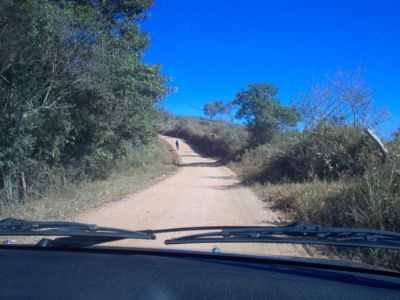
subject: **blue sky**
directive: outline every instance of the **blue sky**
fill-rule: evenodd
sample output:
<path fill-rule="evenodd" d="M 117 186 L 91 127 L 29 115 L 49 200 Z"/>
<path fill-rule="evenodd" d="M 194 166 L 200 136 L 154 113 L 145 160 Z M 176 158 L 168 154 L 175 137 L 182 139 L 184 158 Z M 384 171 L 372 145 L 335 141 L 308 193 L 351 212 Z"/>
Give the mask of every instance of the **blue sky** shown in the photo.
<path fill-rule="evenodd" d="M 163 73 L 170 77 L 170 85 L 177 87 L 177 91 L 167 96 L 164 102 L 165 107 L 176 114 L 199 115 L 203 104 L 211 100 L 220 99 L 226 101 L 232 100 L 236 93 L 251 83 L 260 82 L 271 82 L 279 87 L 279 95 L 282 102 L 289 103 L 310 88 L 313 83 L 321 81 L 329 75 L 340 69 L 352 70 L 361 69 L 368 85 L 371 89 L 377 106 L 385 108 L 391 113 L 391 119 L 380 128 L 381 134 L 386 135 L 400 126 L 400 0 L 361 1 L 353 0 L 318 1 L 218 0 L 191 1 L 187 0 L 155 0 L 155 4 L 149 13 L 149 19 L 143 23 L 142 28 L 150 34 L 151 44 L 145 55 L 145 62 L 161 64 Z"/>

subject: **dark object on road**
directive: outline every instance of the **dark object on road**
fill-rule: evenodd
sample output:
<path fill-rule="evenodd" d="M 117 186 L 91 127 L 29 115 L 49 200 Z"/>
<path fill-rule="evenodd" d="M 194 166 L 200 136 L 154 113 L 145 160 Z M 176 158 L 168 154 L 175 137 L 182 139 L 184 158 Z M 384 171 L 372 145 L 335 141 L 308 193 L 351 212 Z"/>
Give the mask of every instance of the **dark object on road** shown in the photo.
<path fill-rule="evenodd" d="M 179 146 L 180 148 L 179 140 L 176 140 L 175 144 L 176 146 L 176 151 L 179 152 Z"/>

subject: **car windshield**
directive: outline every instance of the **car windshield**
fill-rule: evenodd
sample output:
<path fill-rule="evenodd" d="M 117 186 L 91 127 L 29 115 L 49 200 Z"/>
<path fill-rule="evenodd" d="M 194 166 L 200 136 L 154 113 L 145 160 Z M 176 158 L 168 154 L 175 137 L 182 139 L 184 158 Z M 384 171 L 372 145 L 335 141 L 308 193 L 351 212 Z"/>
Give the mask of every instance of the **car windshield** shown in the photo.
<path fill-rule="evenodd" d="M 396 233 L 400 233 L 400 78 L 400 33 L 399 4 L 397 0 L 363 3 L 356 1 L 313 2 L 288 1 L 156 1 L 0 0 L 0 220 L 0 242 L 5 245 L 31 244 L 89 246 L 103 245 L 190 250 L 263 256 L 296 257 L 365 264 L 400 271 L 399 239 Z M 212 228 L 169 230 L 164 229 L 199 226 Z M 79 222 L 96 226 L 59 222 Z M 28 223 L 20 220 L 38 221 L 43 223 Z"/>

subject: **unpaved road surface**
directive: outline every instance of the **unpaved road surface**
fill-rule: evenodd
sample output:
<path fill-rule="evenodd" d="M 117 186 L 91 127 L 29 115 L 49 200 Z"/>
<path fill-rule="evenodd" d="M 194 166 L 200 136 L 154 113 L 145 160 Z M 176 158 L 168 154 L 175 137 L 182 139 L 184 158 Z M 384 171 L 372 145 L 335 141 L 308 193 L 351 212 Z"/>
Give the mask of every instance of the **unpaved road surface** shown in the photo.
<path fill-rule="evenodd" d="M 104 226 L 111 226 L 135 230 L 168 228 L 174 227 L 225 225 L 269 225 L 277 220 L 277 215 L 270 210 L 265 208 L 265 204 L 256 197 L 249 188 L 241 186 L 235 174 L 227 168 L 219 165 L 213 159 L 202 157 L 181 139 L 180 142 L 180 167 L 177 173 L 140 192 L 129 195 L 118 201 L 112 202 L 90 212 L 77 216 L 78 221 L 93 223 Z M 169 247 L 211 251 L 215 246 L 224 252 L 241 252 L 267 255 L 306 256 L 306 252 L 299 246 L 263 244 L 221 244 L 217 245 L 203 244 L 164 246 L 163 241 L 169 235 L 164 235 L 155 241 L 128 240 L 114 243 L 120 245 L 144 247 Z M 162 137 L 174 147 L 176 138 Z"/>

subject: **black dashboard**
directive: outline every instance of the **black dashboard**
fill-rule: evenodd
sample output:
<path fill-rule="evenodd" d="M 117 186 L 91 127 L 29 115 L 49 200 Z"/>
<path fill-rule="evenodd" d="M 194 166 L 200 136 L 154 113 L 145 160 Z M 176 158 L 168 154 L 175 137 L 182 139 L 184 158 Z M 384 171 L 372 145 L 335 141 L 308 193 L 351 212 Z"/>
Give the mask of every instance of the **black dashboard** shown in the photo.
<path fill-rule="evenodd" d="M 28 247 L 24 248 L 2 247 L 0 251 L 0 299 L 52 299 L 98 299 L 158 299 L 162 300 L 177 299 L 189 300 L 194 299 L 307 299 L 400 299 L 400 278 L 393 273 L 389 276 L 384 272 L 356 271 L 346 267 L 327 267 L 322 264 L 291 261 L 282 259 L 240 257 L 218 254 L 130 249 L 113 250 L 105 248 L 74 250 L 57 250 Z"/>

